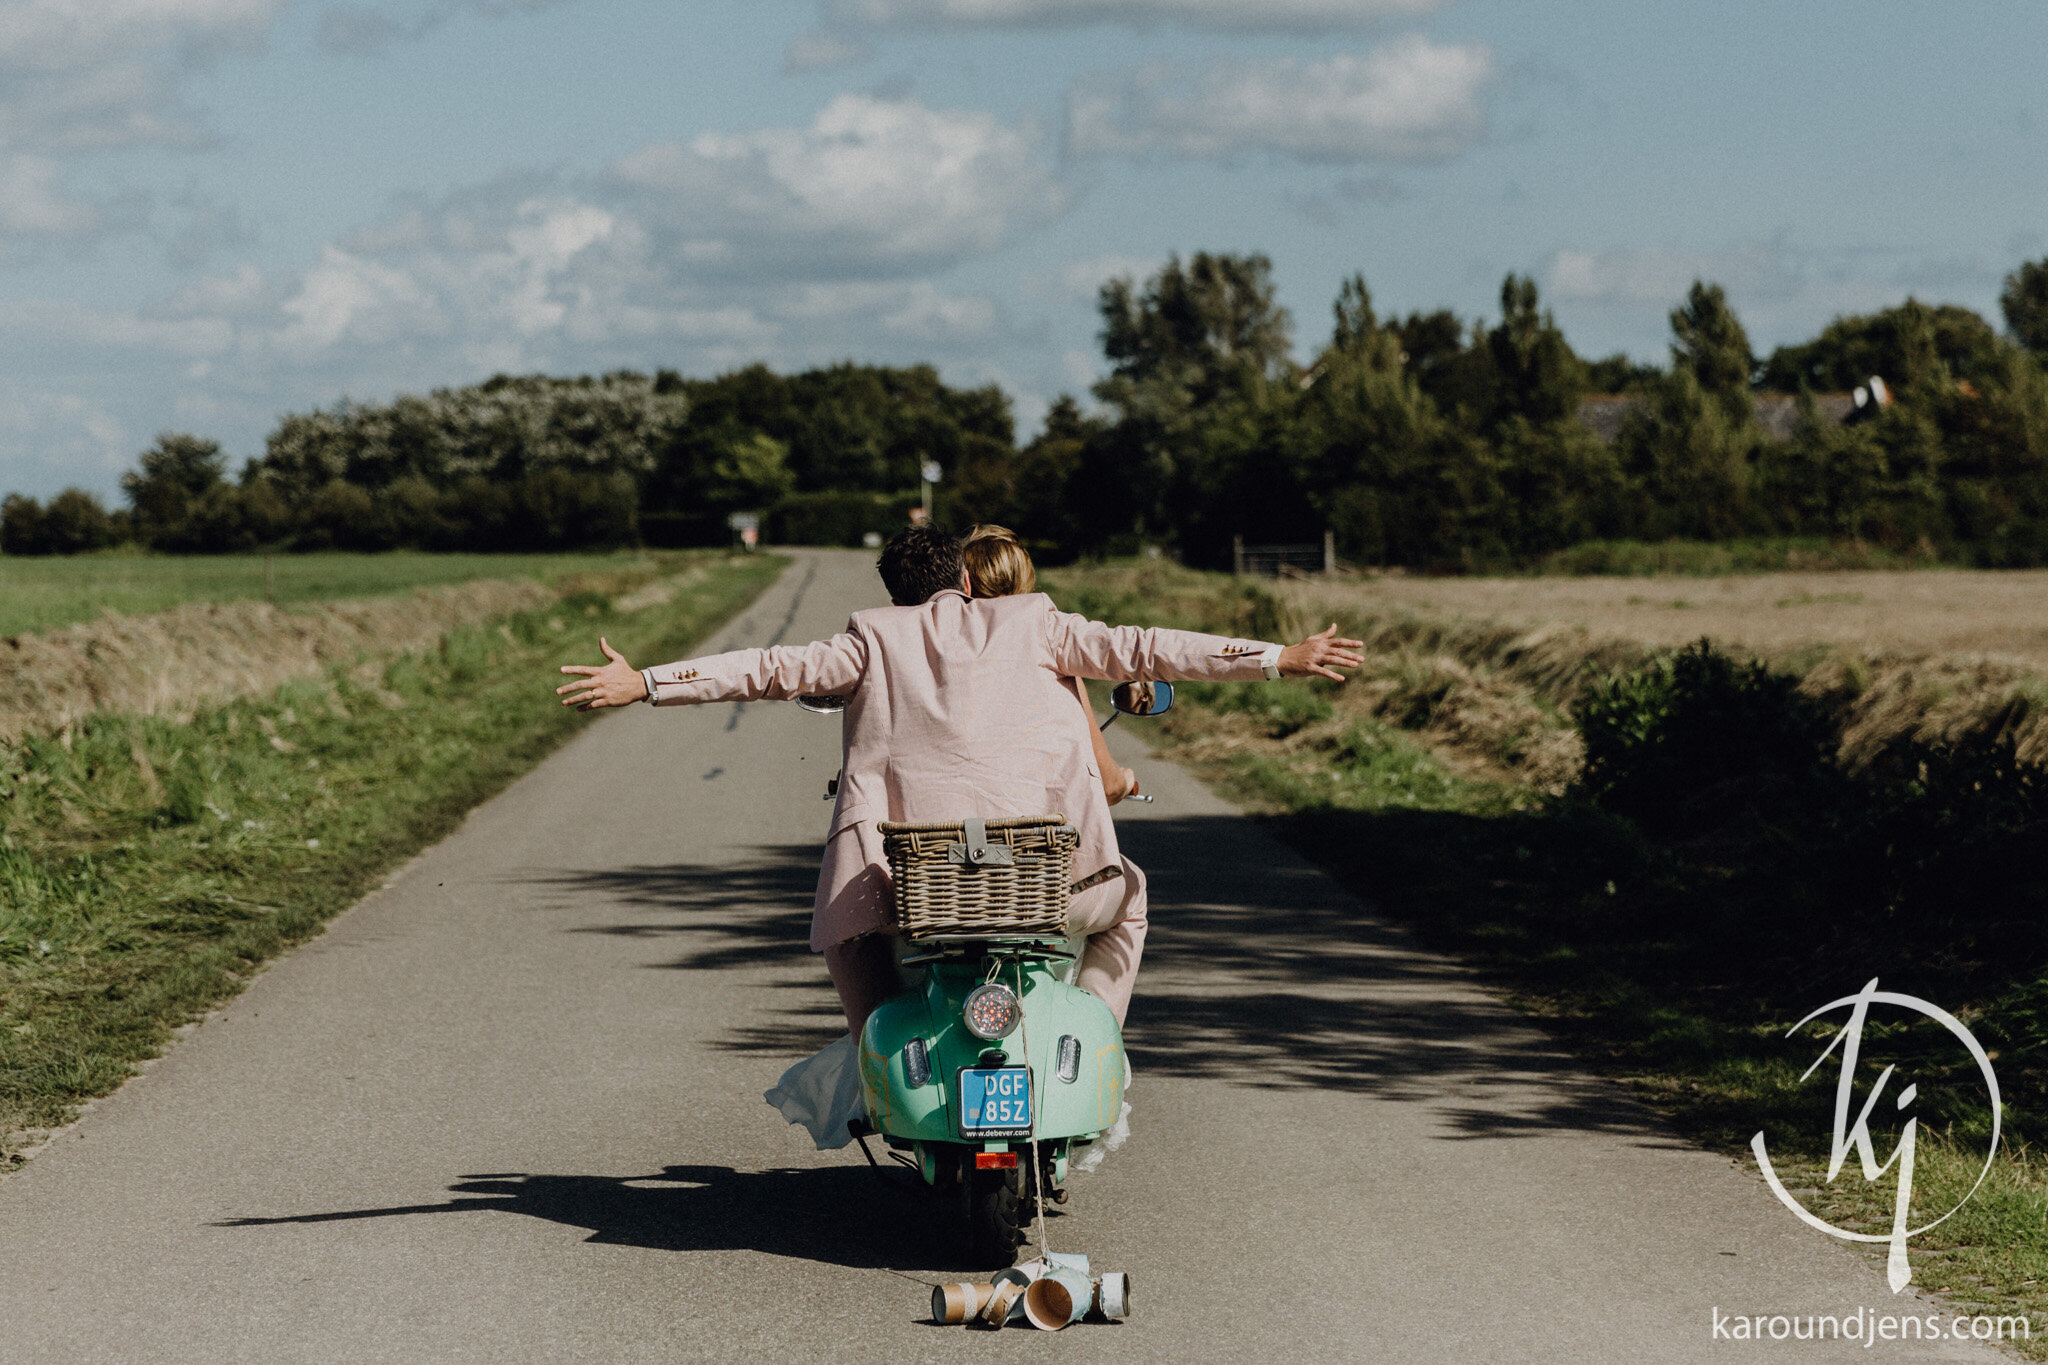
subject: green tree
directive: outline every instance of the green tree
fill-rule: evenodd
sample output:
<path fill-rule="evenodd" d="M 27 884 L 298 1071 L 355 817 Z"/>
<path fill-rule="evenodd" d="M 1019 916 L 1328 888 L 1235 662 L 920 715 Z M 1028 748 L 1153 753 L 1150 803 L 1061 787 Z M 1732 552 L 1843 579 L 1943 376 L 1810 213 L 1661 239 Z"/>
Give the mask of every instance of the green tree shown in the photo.
<path fill-rule="evenodd" d="M 996 523 L 1013 529 L 1041 563 L 1064 563 L 1128 525 L 1133 509 L 1107 507 L 1085 472 L 1092 454 L 1111 432 L 1110 422 L 1084 413 L 1071 395 L 1062 394 L 1048 410 L 1040 434 L 1014 454 L 992 450 L 966 462 L 942 488 L 951 519 L 961 525 Z"/>
<path fill-rule="evenodd" d="M 1304 451 L 1305 480 L 1313 507 L 1336 537 L 1340 554 L 1358 562 L 1457 566 L 1475 558 L 1497 558 L 1504 549 L 1499 534 L 1503 489 L 1490 445 L 1442 413 L 1404 357 L 1397 332 L 1386 345 L 1331 347 L 1319 361 L 1301 407 L 1295 442 Z"/>
<path fill-rule="evenodd" d="M 1911 298 L 1901 305 L 1872 314 L 1837 317 L 1812 341 L 1777 348 L 1763 367 L 1761 387 L 1788 393 L 1807 387 L 1817 392 L 1848 391 L 1876 376 L 1898 391 L 1948 378 L 1976 380 L 1996 371 L 2001 347 L 1995 331 L 1976 312 L 1956 305 L 1929 306 Z"/>
<path fill-rule="evenodd" d="M 1688 369 L 1705 392 L 1720 399 L 1737 415 L 1750 409 L 1750 383 L 1757 364 L 1744 329 L 1719 285 L 1695 281 L 1683 302 L 1669 316 L 1674 338 L 1671 348 L 1673 366 Z"/>
<path fill-rule="evenodd" d="M 1115 535 L 1179 539 L 1199 519 L 1203 526 L 1196 558 L 1211 561 L 1227 551 L 1229 534 L 1202 503 L 1207 492 L 1233 482 L 1223 466 L 1238 465 L 1244 431 L 1276 416 L 1292 386 L 1288 359 L 1289 317 L 1276 301 L 1267 257 L 1201 253 L 1187 261 L 1173 257 L 1139 289 L 1128 277 L 1111 280 L 1100 290 L 1101 340 L 1112 371 L 1094 390 L 1119 416 L 1114 438 L 1091 446 L 1087 478 L 1106 515 L 1129 514 L 1114 533 L 1104 530 L 1104 545 Z"/>
<path fill-rule="evenodd" d="M 1495 395 L 1489 422 L 1496 424 L 1515 417 L 1539 425 L 1572 418 L 1587 387 L 1586 366 L 1574 353 L 1550 313 L 1539 309 L 1538 288 L 1532 279 L 1509 274 L 1501 287 L 1502 322 L 1488 334 L 1487 348 L 1495 373 Z"/>
<path fill-rule="evenodd" d="M 1373 307 L 1370 291 L 1362 274 L 1355 274 L 1342 283 L 1339 294 L 1333 305 L 1334 326 L 1330 349 L 1341 351 L 1350 350 L 1376 342 L 1381 337 L 1381 330 Z"/>
<path fill-rule="evenodd" d="M 137 538 L 156 549 L 186 549 L 186 524 L 195 503 L 223 482 L 226 461 L 217 442 L 186 434 L 160 433 L 153 445 L 140 455 L 139 468 L 124 475 L 120 483 L 130 504 Z"/>
<path fill-rule="evenodd" d="M 2001 310 L 2011 333 L 2020 343 L 2038 355 L 2048 356 L 2048 259 L 2023 264 L 2006 278 L 2000 300 Z"/>
<path fill-rule="evenodd" d="M 1625 469 L 1633 478 L 1640 502 L 1630 519 L 1641 534 L 1657 538 L 1728 539 L 1750 530 L 1751 463 L 1761 445 L 1761 434 L 1748 413 L 1732 413 L 1727 404 L 1701 386 L 1691 369 L 1676 365 L 1624 422 L 1616 443 Z"/>
<path fill-rule="evenodd" d="M 1277 374 L 1286 362 L 1290 327 L 1289 315 L 1277 303 L 1267 256 L 1197 253 L 1183 266 L 1177 254 L 1138 290 L 1127 276 L 1111 280 L 1100 290 L 1101 340 L 1113 373 L 1100 396 L 1116 405 L 1131 400 L 1133 388 L 1151 385 L 1178 392 L 1182 405 L 1199 405 L 1227 389 Z"/>
<path fill-rule="evenodd" d="M 117 538 L 114 520 L 99 498 L 90 492 L 73 487 L 64 490 L 53 498 L 43 513 L 43 534 L 50 551 L 59 554 L 72 554 L 103 549 L 113 545 Z"/>
<path fill-rule="evenodd" d="M 19 493 L 13 493 L 0 502 L 0 553 L 21 556 L 36 556 L 51 553 L 45 530 L 44 510 L 39 500 Z"/>

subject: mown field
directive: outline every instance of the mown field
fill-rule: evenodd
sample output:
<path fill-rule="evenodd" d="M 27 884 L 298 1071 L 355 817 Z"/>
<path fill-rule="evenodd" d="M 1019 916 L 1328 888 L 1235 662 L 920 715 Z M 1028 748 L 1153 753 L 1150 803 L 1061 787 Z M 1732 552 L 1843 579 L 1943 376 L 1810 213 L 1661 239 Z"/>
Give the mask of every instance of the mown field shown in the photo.
<path fill-rule="evenodd" d="M 638 552 L 574 554 L 431 554 L 411 550 L 378 554 L 328 553 L 261 555 L 177 556 L 116 552 L 77 556 L 26 557 L 0 554 L 0 637 L 40 631 L 95 619 L 108 610 L 130 615 L 160 612 L 186 603 L 267 600 L 280 605 L 345 598 L 363 598 L 479 579 L 530 577 L 551 585 L 572 574 L 648 569 L 653 562 Z"/>
<path fill-rule="evenodd" d="M 164 1046 L 175 1028 L 235 991 L 264 960 L 311 935 L 404 859 L 449 833 L 464 815 L 576 733 L 586 718 L 556 705 L 554 665 L 590 657 L 599 632 L 641 658 L 676 658 L 750 602 L 782 567 L 778 558 L 701 552 L 605 561 L 599 570 L 576 556 L 541 566 L 562 588 L 533 600 L 529 581 L 516 608 L 433 631 L 430 643 L 319 658 L 281 683 L 269 678 L 233 697 L 151 716 L 112 708 L 0 745 L 0 1172 L 17 1163 L 80 1102 L 108 1092 Z M 458 602 L 495 600 L 471 587 L 434 589 Z M 332 613 L 358 622 L 382 619 L 340 603 Z"/>
<path fill-rule="evenodd" d="M 1792 614 L 1816 629 L 1773 634 L 1768 664 L 1751 665 L 1744 648 L 1666 648 L 1703 632 L 1632 628 L 1657 616 L 1603 611 L 1604 595 L 1694 599 L 1716 585 L 1695 579 L 1243 583 L 1151 561 L 1052 571 L 1045 584 L 1064 605 L 1104 618 L 1287 639 L 1334 619 L 1368 643 L 1366 666 L 1346 685 L 1185 685 L 1182 705 L 1146 734 L 1255 810 L 1280 837 L 1436 947 L 1459 954 L 1593 1066 L 1627 1085 L 1685 1135 L 1754 1166 L 1747 1143 L 1765 1129 L 1780 1170 L 1815 1212 L 1869 1232 L 1889 1228 L 1893 1177 L 1866 1185 L 1853 1161 L 1832 1185 L 1825 1178 L 1834 1086 L 1800 1079 L 1843 1015 L 1787 1038 L 1804 1014 L 1870 980 L 1936 1002 L 1962 1018 L 1991 1051 L 2004 1091 L 2005 1144 L 1982 1191 L 1912 1248 L 1918 1282 L 1963 1304 L 2032 1314 L 2036 1353 L 2048 1352 L 2048 1167 L 2035 1153 L 2048 1129 L 2048 828 L 2048 681 L 2025 660 L 1913 647 L 1904 634 L 1867 648 L 1844 635 L 1865 604 L 1927 597 L 1925 645 L 1949 639 L 1945 618 L 2025 600 L 2021 578 L 1939 572 L 1864 580 L 1858 602 L 1794 602 L 1805 589 L 1764 580 L 1738 584 L 1711 625 L 1735 635 Z M 1889 1022 L 1866 1029 L 1866 1048 L 1900 1064 L 1920 1088 L 1916 1219 L 1943 1212 L 1969 1188 L 1987 1151 L 1990 1110 L 1967 1056 L 1932 1029 Z M 1902 1120 L 1887 1103 L 1871 1123 L 1880 1154 L 1889 1156 Z"/>
<path fill-rule="evenodd" d="M 1535 629 L 1566 627 L 1657 646 L 1680 646 L 1703 635 L 1767 655 L 1787 657 L 1825 647 L 1892 653 L 1985 654 L 2016 658 L 2048 669 L 2048 571 L 1868 570 L 1696 576 L 1538 578 L 1441 578 L 1378 576 L 1333 583 L 1294 582 L 1281 587 L 1283 597 L 1305 609 L 1318 600 L 1360 616 L 1383 617 L 1407 613 L 1436 619 L 1483 619 Z"/>

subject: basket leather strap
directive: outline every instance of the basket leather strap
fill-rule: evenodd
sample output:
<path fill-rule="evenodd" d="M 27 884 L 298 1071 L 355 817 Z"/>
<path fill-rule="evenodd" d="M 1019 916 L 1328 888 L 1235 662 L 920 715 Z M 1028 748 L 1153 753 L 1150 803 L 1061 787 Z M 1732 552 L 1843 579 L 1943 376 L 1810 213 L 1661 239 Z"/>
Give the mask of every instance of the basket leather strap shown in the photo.
<path fill-rule="evenodd" d="M 975 818 L 963 821 L 963 843 L 949 844 L 946 851 L 949 863 L 968 867 L 1009 866 L 1013 864 L 1011 847 L 1006 843 L 991 844 L 988 840 L 985 819 Z"/>

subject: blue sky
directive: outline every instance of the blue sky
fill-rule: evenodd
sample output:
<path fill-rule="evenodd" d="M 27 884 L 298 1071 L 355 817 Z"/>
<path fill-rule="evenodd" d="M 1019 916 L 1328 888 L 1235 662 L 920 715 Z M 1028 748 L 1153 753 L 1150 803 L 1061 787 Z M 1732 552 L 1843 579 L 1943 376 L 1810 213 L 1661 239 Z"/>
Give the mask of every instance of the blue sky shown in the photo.
<path fill-rule="evenodd" d="M 1109 273 L 1143 273 L 1175 250 L 1260 250 L 1270 255 L 1304 355 L 1323 338 L 1338 281 L 1362 270 L 1384 311 L 1446 307 L 1491 317 L 1503 273 L 1532 273 L 1580 352 L 1662 358 L 1668 308 L 1696 275 L 1724 283 L 1760 350 L 1910 294 L 1995 312 L 2000 279 L 2020 261 L 2048 255 L 2048 7 L 2036 5 L 1510 3 L 1488 0 L 0 0 L 0 488 L 45 495 L 73 483 L 107 493 L 157 430 L 193 430 L 253 456 L 281 412 L 482 379 L 496 370 L 556 372 L 931 359 L 956 383 L 1002 382 L 1027 431 L 1057 392 L 1082 391 L 1097 371 L 1093 291 Z"/>

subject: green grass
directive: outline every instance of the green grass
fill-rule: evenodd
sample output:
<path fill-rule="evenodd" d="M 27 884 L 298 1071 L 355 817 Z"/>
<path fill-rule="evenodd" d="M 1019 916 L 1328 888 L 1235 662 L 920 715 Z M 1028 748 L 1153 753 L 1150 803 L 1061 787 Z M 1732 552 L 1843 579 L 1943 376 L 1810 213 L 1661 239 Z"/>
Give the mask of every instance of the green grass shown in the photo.
<path fill-rule="evenodd" d="M 130 615 L 153 613 L 190 602 L 221 602 L 267 598 L 279 604 L 378 595 L 483 578 L 533 577 L 552 586 L 570 574 L 614 571 L 625 565 L 648 563 L 647 556 L 636 552 L 572 554 L 436 554 L 408 551 L 368 554 L 341 553 L 199 556 L 167 556 L 118 551 L 73 557 L 0 556 L 0 636 L 47 630 L 92 619 L 107 609 Z"/>
<path fill-rule="evenodd" d="M 467 811 L 526 771 L 588 721 L 556 704 L 552 666 L 601 631 L 634 657 L 675 658 L 751 601 L 781 567 L 772 555 L 735 560 L 711 555 L 663 557 L 705 564 L 709 572 L 670 604 L 622 616 L 609 602 L 635 575 L 615 575 L 605 589 L 453 633 L 437 651 L 395 659 L 374 675 L 337 672 L 203 713 L 188 724 L 122 715 L 98 716 L 60 738 L 34 737 L 0 755 L 0 1168 L 27 1131 L 60 1123 L 78 1102 L 108 1092 L 164 1045 L 173 1028 L 235 991 L 257 964 L 306 937 L 373 886 L 389 868 L 453 830 Z"/>
<path fill-rule="evenodd" d="M 2036 1338 L 2021 1349 L 2048 1359 L 2048 1166 L 2031 1148 L 2048 1130 L 2048 987 L 2035 954 L 2004 939 L 1982 946 L 1954 937 L 1921 941 L 1920 922 L 1892 915 L 1881 897 L 1853 916 L 1863 885 L 1853 861 L 1800 841 L 1798 819 L 1724 820 L 1656 835 L 1578 795 L 1551 797 L 1515 783 L 1462 777 L 1406 725 L 1420 717 L 1349 721 L 1325 686 L 1183 685 L 1174 712 L 1142 732 L 1255 811 L 1276 835 L 1440 950 L 1461 956 L 1595 1068 L 1625 1083 L 1685 1135 L 1753 1166 L 1747 1143 L 1762 1128 L 1781 1172 L 1822 1217 L 1888 1227 L 1894 1183 L 1865 1184 L 1853 1163 L 1832 1186 L 1824 1181 L 1833 1087 L 1800 1079 L 1829 1030 L 1790 1040 L 1786 1030 L 1810 1009 L 1872 977 L 1954 1008 L 1995 1051 L 2006 1100 L 2006 1143 L 1984 1188 L 1945 1224 L 1912 1242 L 1918 1284 L 1949 1294 L 1961 1312 L 2029 1313 Z M 1960 1089 L 1937 1084 L 1969 1066 L 1932 1028 L 1891 1030 L 1882 1041 L 1928 1092 L 1915 1190 L 1922 1221 L 1959 1200 L 1983 1162 L 1989 1116 Z M 1049 589 L 1066 605 L 1113 620 L 1235 631 L 1260 613 L 1241 582 L 1177 574 L 1159 602 L 1128 589 L 1115 566 L 1048 573 Z M 1362 683 L 1396 672 L 1377 659 L 1360 676 Z M 1873 1283 L 1882 1285 L 1881 1246 L 1871 1252 Z M 1893 1144 L 1874 1119 L 1881 1154 Z"/>

